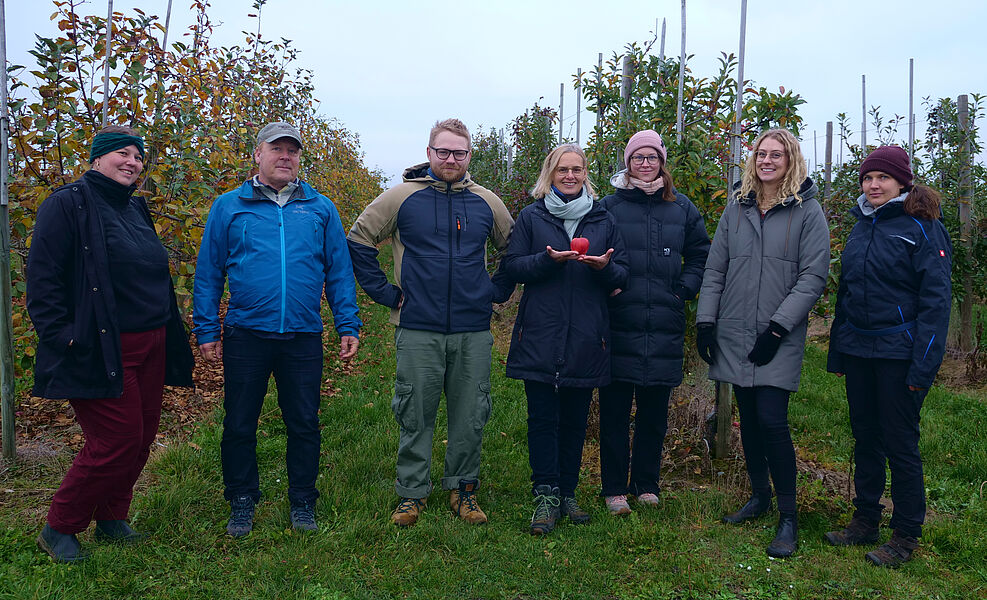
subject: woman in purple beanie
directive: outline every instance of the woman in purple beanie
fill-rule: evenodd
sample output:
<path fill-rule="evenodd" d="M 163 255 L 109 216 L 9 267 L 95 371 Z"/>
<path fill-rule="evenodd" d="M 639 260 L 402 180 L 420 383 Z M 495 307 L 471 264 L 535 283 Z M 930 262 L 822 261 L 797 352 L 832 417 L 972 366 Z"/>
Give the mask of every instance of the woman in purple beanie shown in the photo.
<path fill-rule="evenodd" d="M 841 256 L 841 274 L 828 357 L 828 370 L 844 378 L 854 441 L 855 483 L 854 515 L 845 529 L 825 534 L 828 543 L 838 546 L 877 544 L 883 506 L 880 501 L 885 488 L 886 466 L 890 466 L 893 513 L 890 523 L 893 533 L 889 541 L 865 556 L 878 566 L 896 567 L 909 560 L 917 547 L 926 510 L 922 464 L 919 448 L 921 406 L 942 362 L 951 305 L 951 241 L 941 220 L 940 196 L 928 187 L 912 184 L 913 176 L 906 151 L 897 146 L 882 146 L 870 153 L 858 169 L 862 193 L 850 212 L 857 220 Z"/>

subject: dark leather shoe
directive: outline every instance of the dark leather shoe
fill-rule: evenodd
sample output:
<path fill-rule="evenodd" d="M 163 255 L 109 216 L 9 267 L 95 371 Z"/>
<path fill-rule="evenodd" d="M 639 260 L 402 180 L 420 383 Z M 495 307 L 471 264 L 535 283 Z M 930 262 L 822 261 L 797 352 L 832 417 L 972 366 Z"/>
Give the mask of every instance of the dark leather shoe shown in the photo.
<path fill-rule="evenodd" d="M 130 526 L 125 520 L 98 520 L 93 538 L 98 541 L 122 544 L 132 544 L 142 541 L 148 537 L 148 534 L 135 531 Z"/>
<path fill-rule="evenodd" d="M 903 535 L 896 530 L 892 535 L 888 542 L 882 545 L 877 549 L 866 554 L 865 558 L 875 565 L 890 568 L 897 568 L 911 559 L 912 555 L 918 546 L 918 542 L 917 538 Z"/>
<path fill-rule="evenodd" d="M 734 524 L 739 524 L 745 521 L 755 519 L 761 516 L 772 508 L 771 500 L 770 496 L 764 496 L 754 495 L 749 499 L 747 503 L 736 512 L 731 514 L 725 515 L 722 519 L 723 522 Z"/>
<path fill-rule="evenodd" d="M 830 545 L 837 546 L 866 545 L 877 543 L 879 535 L 879 530 L 878 525 L 857 517 L 853 517 L 845 529 L 838 531 L 830 531 L 825 534 L 825 538 Z"/>
<path fill-rule="evenodd" d="M 46 523 L 36 541 L 39 547 L 45 552 L 50 555 L 55 562 L 66 563 L 72 563 L 84 560 L 88 557 L 89 553 L 84 550 L 74 534 L 64 534 L 55 530 Z"/>
<path fill-rule="evenodd" d="M 793 514 L 782 514 L 780 517 L 775 537 L 767 548 L 767 554 L 772 557 L 779 558 L 786 558 L 792 556 L 797 549 L 798 545 L 798 532 L 797 515 Z"/>

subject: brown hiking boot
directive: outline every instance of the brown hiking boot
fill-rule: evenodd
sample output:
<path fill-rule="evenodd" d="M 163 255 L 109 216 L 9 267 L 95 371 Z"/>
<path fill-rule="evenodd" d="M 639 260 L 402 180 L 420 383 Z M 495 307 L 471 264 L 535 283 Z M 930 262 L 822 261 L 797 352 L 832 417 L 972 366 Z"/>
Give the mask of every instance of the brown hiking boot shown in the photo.
<path fill-rule="evenodd" d="M 472 480 L 461 480 L 459 484 L 459 488 L 450 492 L 450 505 L 453 512 L 460 518 L 473 525 L 483 524 L 487 523 L 487 516 L 480 508 L 476 500 L 475 492 L 478 485 L 478 480 L 474 479 Z"/>
<path fill-rule="evenodd" d="M 420 514 L 425 508 L 427 499 L 423 498 L 418 499 L 414 498 L 402 498 L 391 516 L 391 522 L 400 527 L 408 527 L 414 525 L 417 521 Z"/>
<path fill-rule="evenodd" d="M 866 545 L 877 543 L 879 535 L 879 529 L 877 525 L 857 517 L 853 517 L 845 529 L 838 531 L 830 531 L 825 534 L 825 538 L 830 545 L 837 546 Z"/>
<path fill-rule="evenodd" d="M 865 558 L 877 566 L 892 568 L 896 568 L 909 561 L 914 551 L 918 546 L 918 541 L 916 538 L 902 535 L 895 531 L 889 541 L 873 551 L 866 554 Z"/>

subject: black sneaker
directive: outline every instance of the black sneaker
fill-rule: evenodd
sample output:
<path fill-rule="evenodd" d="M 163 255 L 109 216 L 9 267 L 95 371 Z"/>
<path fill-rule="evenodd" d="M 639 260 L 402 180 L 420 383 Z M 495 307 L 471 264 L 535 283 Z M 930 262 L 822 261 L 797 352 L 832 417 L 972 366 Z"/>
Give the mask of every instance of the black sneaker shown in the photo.
<path fill-rule="evenodd" d="M 232 537 L 237 538 L 245 536 L 251 532 L 255 507 L 253 499 L 249 496 L 239 496 L 230 501 L 231 511 L 227 526 L 227 533 Z"/>
<path fill-rule="evenodd" d="M 135 531 L 130 526 L 125 520 L 97 520 L 96 528 L 93 536 L 95 540 L 120 544 L 132 544 L 140 542 L 147 538 L 148 534 Z"/>
<path fill-rule="evenodd" d="M 559 489 L 546 485 L 540 485 L 535 487 L 534 492 L 534 499 L 535 509 L 531 520 L 530 531 L 531 535 L 543 535 L 551 532 L 554 528 L 556 522 L 560 515 L 560 506 Z"/>
<path fill-rule="evenodd" d="M 292 528 L 299 531 L 317 531 L 318 527 L 315 520 L 314 511 L 314 504 L 309 502 L 304 502 L 291 505 L 290 514 Z"/>
<path fill-rule="evenodd" d="M 84 550 L 74 534 L 65 534 L 55 530 L 46 523 L 36 540 L 40 549 L 49 554 L 55 562 L 64 563 L 72 563 L 84 560 L 90 555 Z"/>
<path fill-rule="evenodd" d="M 900 534 L 898 531 L 894 531 L 888 542 L 882 545 L 877 549 L 866 554 L 865 558 L 875 565 L 890 568 L 897 568 L 910 560 L 914 552 L 918 547 L 918 542 L 917 538 Z"/>
<path fill-rule="evenodd" d="M 581 508 L 574 497 L 562 497 L 560 501 L 560 514 L 568 517 L 573 524 L 584 524 L 589 522 L 591 517 L 588 512 Z"/>
<path fill-rule="evenodd" d="M 874 544 L 879 540 L 879 528 L 877 524 L 858 517 L 853 517 L 847 527 L 842 530 L 826 532 L 825 538 L 831 545 L 836 546 L 867 545 Z"/>

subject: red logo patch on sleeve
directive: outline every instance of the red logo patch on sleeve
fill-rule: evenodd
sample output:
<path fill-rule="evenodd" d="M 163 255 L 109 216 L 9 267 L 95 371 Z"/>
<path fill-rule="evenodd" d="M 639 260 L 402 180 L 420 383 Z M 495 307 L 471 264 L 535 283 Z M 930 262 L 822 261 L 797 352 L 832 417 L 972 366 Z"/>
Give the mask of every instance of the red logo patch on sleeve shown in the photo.
<path fill-rule="evenodd" d="M 940 249 L 939 251 L 940 257 L 945 257 L 945 253 L 944 250 Z"/>

